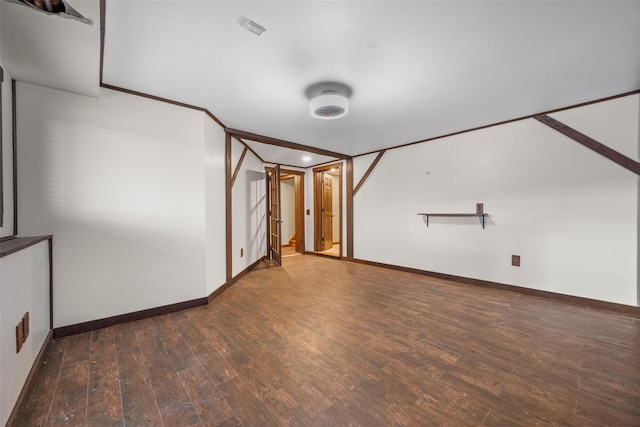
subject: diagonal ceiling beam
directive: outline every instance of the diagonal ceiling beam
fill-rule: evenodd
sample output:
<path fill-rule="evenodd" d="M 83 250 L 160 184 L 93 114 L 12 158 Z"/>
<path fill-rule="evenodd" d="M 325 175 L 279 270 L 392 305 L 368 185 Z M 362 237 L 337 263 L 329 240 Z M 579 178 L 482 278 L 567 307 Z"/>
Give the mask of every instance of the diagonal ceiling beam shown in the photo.
<path fill-rule="evenodd" d="M 640 176 L 640 163 L 609 147 L 580 132 L 545 114 L 533 116 L 533 118 L 592 150 L 636 174 Z"/>
<path fill-rule="evenodd" d="M 352 157 L 345 154 L 330 151 L 283 140 L 278 139 L 231 128 L 225 128 L 225 131 L 235 137 L 242 138 L 270 145 L 278 146 L 307 152 L 342 159 L 347 159 Z"/>
<path fill-rule="evenodd" d="M 353 195 L 356 196 L 355 195 L 367 179 L 382 157 L 386 151 L 387 150 L 381 150 L 377 156 L 371 164 L 359 182 L 356 186 L 353 191 Z"/>
<path fill-rule="evenodd" d="M 263 163 L 266 163 L 263 158 L 256 153 L 245 141 L 240 138 L 236 137 L 236 140 L 240 142 L 242 144 L 254 155 Z"/>
<path fill-rule="evenodd" d="M 232 176 L 230 184 L 232 188 L 240 171 L 242 164 L 247 153 L 249 149 L 245 144 L 243 151 L 234 171 Z"/>

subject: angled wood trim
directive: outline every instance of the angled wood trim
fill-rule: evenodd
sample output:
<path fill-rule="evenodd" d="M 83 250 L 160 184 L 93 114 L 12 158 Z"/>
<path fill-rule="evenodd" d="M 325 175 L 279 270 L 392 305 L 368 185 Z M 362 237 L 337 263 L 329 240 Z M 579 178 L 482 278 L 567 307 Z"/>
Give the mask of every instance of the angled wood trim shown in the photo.
<path fill-rule="evenodd" d="M 201 111 L 205 111 L 203 112 L 211 119 L 224 129 L 225 127 L 225 125 L 213 114 L 207 109 L 203 108 L 200 108 Z"/>
<path fill-rule="evenodd" d="M 243 151 L 234 171 L 231 180 L 230 187 L 232 188 L 239 173 L 243 162 L 248 150 L 248 148 L 245 144 Z"/>
<path fill-rule="evenodd" d="M 387 148 L 386 150 L 396 149 L 432 141 L 471 132 L 524 120 L 532 118 L 539 115 L 555 113 L 607 101 L 632 95 L 640 94 L 640 89 L 624 93 L 595 100 L 560 108 L 538 113 L 520 117 L 499 122 L 458 131 L 443 135 L 436 136 Z M 364 156 L 378 152 L 380 150 L 376 150 L 355 155 L 354 157 Z"/>
<path fill-rule="evenodd" d="M 312 153 L 342 159 L 348 159 L 350 156 L 344 154 L 295 143 L 253 133 L 235 129 L 227 128 L 224 130 L 236 137 L 243 138 L 270 145 L 278 146 Z"/>
<path fill-rule="evenodd" d="M 232 277 L 232 190 L 231 181 L 232 159 L 232 141 L 230 133 L 225 133 L 225 190 L 226 212 L 226 280 L 229 281 Z"/>
<path fill-rule="evenodd" d="M 367 170 L 356 186 L 353 190 L 353 196 L 356 196 L 355 195 L 367 179 L 374 169 L 386 151 L 387 150 L 381 150 Z"/>
<path fill-rule="evenodd" d="M 236 137 L 236 141 L 237 140 L 248 148 L 250 152 L 254 155 L 263 163 L 268 163 L 263 160 L 262 157 L 255 152 L 242 138 Z"/>
<path fill-rule="evenodd" d="M 640 318 L 640 307 L 633 306 L 586 298 L 518 286 L 453 275 L 388 264 L 359 259 L 352 259 L 351 262 L 380 267 L 405 272 L 443 279 L 465 284 L 477 286 L 481 286 L 514 292 L 526 295 L 536 296 L 561 301 L 565 303 L 595 309 L 603 309 L 625 314 L 636 318 Z"/>
<path fill-rule="evenodd" d="M 353 231 L 354 223 L 353 196 L 354 196 L 353 185 L 353 159 L 346 159 L 346 210 L 347 232 L 346 259 L 351 260 L 353 259 L 354 249 L 354 229 Z"/>
<path fill-rule="evenodd" d="M 174 105 L 181 107 L 203 112 L 213 120 L 224 129 L 226 128 L 224 124 L 205 108 L 168 99 L 124 88 L 104 83 L 101 83 L 100 86 L 104 88 L 125 93 L 146 98 L 149 99 Z"/>
<path fill-rule="evenodd" d="M 541 114 L 533 117 L 535 119 L 597 153 L 640 176 L 640 163 L 609 147 L 584 134 L 545 114 Z"/>

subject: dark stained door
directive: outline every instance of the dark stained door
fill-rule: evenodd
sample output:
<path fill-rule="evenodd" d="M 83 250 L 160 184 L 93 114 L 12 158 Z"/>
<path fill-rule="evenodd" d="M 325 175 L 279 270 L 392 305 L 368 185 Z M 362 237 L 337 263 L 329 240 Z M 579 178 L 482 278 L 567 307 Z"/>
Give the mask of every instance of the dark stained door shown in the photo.
<path fill-rule="evenodd" d="M 270 234 L 269 247 L 271 257 L 277 264 L 281 265 L 281 226 L 282 222 L 281 218 L 280 191 L 280 166 L 276 165 L 271 171 L 269 188 L 270 190 L 269 198 L 270 208 L 270 225 L 269 230 Z"/>
<path fill-rule="evenodd" d="M 323 249 L 326 250 L 332 248 L 333 244 L 333 232 L 332 227 L 333 223 L 332 202 L 332 177 L 326 174 L 323 174 L 323 224 Z"/>

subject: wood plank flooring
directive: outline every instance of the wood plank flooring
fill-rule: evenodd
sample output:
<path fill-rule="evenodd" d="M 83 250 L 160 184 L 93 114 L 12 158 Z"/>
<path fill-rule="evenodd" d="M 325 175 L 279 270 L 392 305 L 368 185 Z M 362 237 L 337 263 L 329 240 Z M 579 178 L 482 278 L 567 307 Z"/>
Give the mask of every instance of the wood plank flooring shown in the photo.
<path fill-rule="evenodd" d="M 25 401 L 13 425 L 24 426 L 67 425 L 80 426 L 221 426 L 236 425 L 259 426 L 525 425 L 640 426 L 640 321 L 629 316 L 568 305 L 545 299 L 466 285 L 316 256 L 287 257 L 282 268 L 262 264 L 208 305 L 53 341 L 31 395 Z"/>

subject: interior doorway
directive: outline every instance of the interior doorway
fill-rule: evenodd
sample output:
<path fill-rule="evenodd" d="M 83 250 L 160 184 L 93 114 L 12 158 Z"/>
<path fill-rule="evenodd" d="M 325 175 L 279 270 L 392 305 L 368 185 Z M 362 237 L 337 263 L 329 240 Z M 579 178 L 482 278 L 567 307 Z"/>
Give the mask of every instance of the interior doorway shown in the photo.
<path fill-rule="evenodd" d="M 272 255 L 275 251 L 280 261 L 288 256 L 302 254 L 305 247 L 304 212 L 304 172 L 279 168 L 277 166 L 265 168 L 269 177 L 267 181 L 268 188 L 267 193 L 270 199 L 276 197 L 280 198 L 277 203 L 271 200 L 267 201 L 269 219 L 268 242 L 268 253 Z M 279 206 L 278 220 L 274 221 L 271 211 L 275 205 Z M 278 240 L 273 239 L 274 231 L 278 234 Z M 276 169 L 279 171 L 276 184 Z M 279 188 L 276 192 L 275 186 Z"/>
<path fill-rule="evenodd" d="M 281 265 L 281 241 L 282 237 L 281 230 L 281 215 L 280 176 L 280 168 L 277 164 L 268 174 L 269 179 L 267 180 L 268 186 L 268 222 L 269 226 L 268 235 L 268 250 L 269 256 L 276 264 Z"/>
<path fill-rule="evenodd" d="M 342 174 L 342 163 L 336 163 L 318 167 L 313 169 L 314 183 L 314 252 L 340 257 L 342 256 Z"/>

